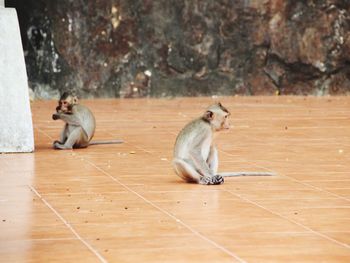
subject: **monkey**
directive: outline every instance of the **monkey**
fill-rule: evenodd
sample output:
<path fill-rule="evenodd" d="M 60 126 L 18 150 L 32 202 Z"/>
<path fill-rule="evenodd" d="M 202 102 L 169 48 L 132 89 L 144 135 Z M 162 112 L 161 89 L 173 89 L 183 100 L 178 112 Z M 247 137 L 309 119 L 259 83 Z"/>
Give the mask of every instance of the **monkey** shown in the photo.
<path fill-rule="evenodd" d="M 61 96 L 58 102 L 58 106 L 56 108 L 56 113 L 59 113 L 72 114 L 72 110 L 73 106 L 78 104 L 78 100 L 77 96 L 72 95 L 67 92 L 64 92 Z"/>
<path fill-rule="evenodd" d="M 217 103 L 208 107 L 204 114 L 200 117 L 190 122 L 181 130 L 176 139 L 174 149 L 174 153 L 173 166 L 176 174 L 187 182 L 196 183 L 206 185 L 215 185 L 224 183 L 224 177 L 237 176 L 272 176 L 276 174 L 265 172 L 234 172 L 218 173 L 218 156 L 217 149 L 214 143 L 214 133 L 221 131 L 230 129 L 229 119 L 230 113 L 221 103 Z"/>
<path fill-rule="evenodd" d="M 53 146 L 56 149 L 86 148 L 90 145 L 103 144 L 116 144 L 123 143 L 123 140 L 98 141 L 90 141 L 93 137 L 95 132 L 96 124 L 95 118 L 93 114 L 89 108 L 85 106 L 78 103 L 78 98 L 67 92 L 64 92 L 60 98 L 58 102 L 58 106 L 56 108 L 56 112 L 52 116 L 53 121 L 59 119 L 65 122 L 65 125 L 61 133 L 59 142 L 58 140 L 54 141 Z"/>

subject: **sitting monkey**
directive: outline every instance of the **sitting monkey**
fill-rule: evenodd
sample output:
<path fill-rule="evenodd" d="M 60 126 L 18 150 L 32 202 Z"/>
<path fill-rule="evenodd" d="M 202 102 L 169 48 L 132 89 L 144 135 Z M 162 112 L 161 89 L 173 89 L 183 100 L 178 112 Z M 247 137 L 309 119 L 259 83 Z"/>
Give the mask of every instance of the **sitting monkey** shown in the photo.
<path fill-rule="evenodd" d="M 208 185 L 222 184 L 225 181 L 223 177 L 234 176 L 270 176 L 275 174 L 263 172 L 238 172 L 218 173 L 218 154 L 213 139 L 214 133 L 223 130 L 229 129 L 229 122 L 228 118 L 230 115 L 229 111 L 220 103 L 216 103 L 208 108 L 202 117 L 196 119 L 187 124 L 180 132 L 175 143 L 173 164 L 176 174 L 186 181 L 191 182 Z"/>
<path fill-rule="evenodd" d="M 102 141 L 90 142 L 94 135 L 96 124 L 95 118 L 93 114 L 88 107 L 85 106 L 78 103 L 77 97 L 65 92 L 61 97 L 56 108 L 56 112 L 52 116 L 53 120 L 61 119 L 65 124 L 60 136 L 60 140 L 53 143 L 53 147 L 56 149 L 61 149 L 84 148 L 90 145 L 97 144 L 107 144 L 122 143 L 122 141 L 120 140 Z"/>

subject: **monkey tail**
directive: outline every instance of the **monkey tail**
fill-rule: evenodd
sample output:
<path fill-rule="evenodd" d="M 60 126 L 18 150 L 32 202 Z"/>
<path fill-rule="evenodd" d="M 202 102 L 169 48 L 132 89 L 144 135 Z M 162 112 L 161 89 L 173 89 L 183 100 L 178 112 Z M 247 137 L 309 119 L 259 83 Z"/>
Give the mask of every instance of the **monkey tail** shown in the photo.
<path fill-rule="evenodd" d="M 230 177 L 247 176 L 273 176 L 277 175 L 275 173 L 265 172 L 225 172 L 221 173 L 217 173 L 223 177 Z"/>
<path fill-rule="evenodd" d="M 123 140 L 100 140 L 98 141 L 93 141 L 89 142 L 89 145 L 94 145 L 109 144 L 120 144 L 124 142 Z"/>

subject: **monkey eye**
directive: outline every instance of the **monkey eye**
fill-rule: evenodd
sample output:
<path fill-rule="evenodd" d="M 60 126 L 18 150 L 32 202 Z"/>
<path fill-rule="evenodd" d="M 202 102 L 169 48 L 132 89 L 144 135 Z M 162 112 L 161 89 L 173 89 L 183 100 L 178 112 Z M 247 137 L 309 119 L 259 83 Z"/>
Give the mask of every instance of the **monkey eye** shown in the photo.
<path fill-rule="evenodd" d="M 62 103 L 65 105 L 68 103 L 65 101 Z"/>

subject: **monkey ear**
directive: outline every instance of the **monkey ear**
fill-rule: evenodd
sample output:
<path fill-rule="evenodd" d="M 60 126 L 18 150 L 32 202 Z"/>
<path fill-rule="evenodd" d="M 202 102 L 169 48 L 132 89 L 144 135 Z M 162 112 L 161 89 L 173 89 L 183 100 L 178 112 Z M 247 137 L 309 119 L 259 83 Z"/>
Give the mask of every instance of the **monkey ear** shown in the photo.
<path fill-rule="evenodd" d="M 206 111 L 203 117 L 204 117 L 204 119 L 209 121 L 213 120 L 214 113 L 212 111 L 208 110 L 209 111 Z"/>
<path fill-rule="evenodd" d="M 76 104 L 78 103 L 78 99 L 75 95 L 73 98 L 73 103 Z"/>
<path fill-rule="evenodd" d="M 221 102 L 219 102 L 216 104 L 220 107 L 222 107 L 222 106 Z"/>

